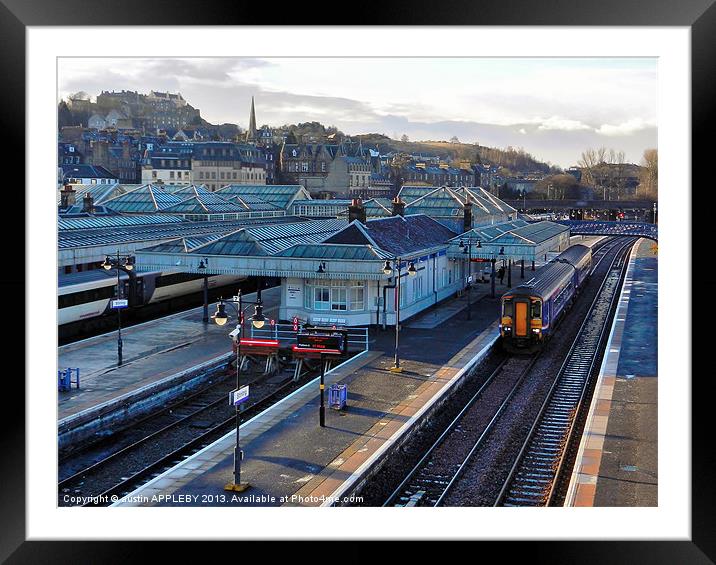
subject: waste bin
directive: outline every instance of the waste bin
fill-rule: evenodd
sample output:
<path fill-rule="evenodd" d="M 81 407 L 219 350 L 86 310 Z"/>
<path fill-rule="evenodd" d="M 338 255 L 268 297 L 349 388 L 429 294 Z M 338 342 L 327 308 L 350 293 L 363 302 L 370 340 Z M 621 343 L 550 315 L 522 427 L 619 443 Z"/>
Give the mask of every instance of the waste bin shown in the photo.
<path fill-rule="evenodd" d="M 347 385 L 343 384 L 332 384 L 329 388 L 329 406 L 334 409 L 339 410 L 343 409 L 347 402 Z"/>
<path fill-rule="evenodd" d="M 70 372 L 62 370 L 58 370 L 58 391 L 69 391 L 71 387 Z"/>

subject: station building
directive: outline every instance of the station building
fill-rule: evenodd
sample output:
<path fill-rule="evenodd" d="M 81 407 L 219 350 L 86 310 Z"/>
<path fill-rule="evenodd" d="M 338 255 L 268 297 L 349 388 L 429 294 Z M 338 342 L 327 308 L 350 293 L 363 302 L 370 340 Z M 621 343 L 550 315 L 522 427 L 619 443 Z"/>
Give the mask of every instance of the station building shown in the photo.
<path fill-rule="evenodd" d="M 520 220 L 486 226 L 473 232 L 468 229 L 453 229 L 425 214 L 403 214 L 399 200 L 392 216 L 368 219 L 361 202 L 356 200 L 349 208 L 349 218 L 324 219 L 275 225 L 245 226 L 205 244 L 189 249 L 171 241 L 136 251 L 137 268 L 200 274 L 248 277 L 278 278 L 281 284 L 280 321 L 288 321 L 295 317 L 305 323 L 363 326 L 377 324 L 396 324 L 396 266 L 400 264 L 400 316 L 403 321 L 464 289 L 472 264 L 459 246 L 460 237 L 482 238 L 482 252 L 508 259 L 529 261 L 544 250 L 563 249 L 569 242 L 569 230 L 550 222 L 531 224 Z M 463 210 L 462 227 L 472 225 L 469 204 Z M 391 275 L 383 273 L 387 260 L 392 268 Z M 411 264 L 415 269 L 416 275 L 407 274 Z"/>
<path fill-rule="evenodd" d="M 570 244 L 570 229 L 563 225 L 548 221 L 529 223 L 521 219 L 490 226 L 485 226 L 472 229 L 451 240 L 448 255 L 454 258 L 464 257 L 489 260 L 493 258 L 503 260 L 510 260 L 514 262 L 523 261 L 528 264 L 534 263 L 539 264 L 546 262 L 550 253 L 564 251 Z M 472 247 L 467 249 L 468 242 L 472 242 Z M 481 247 L 476 247 L 479 240 Z"/>

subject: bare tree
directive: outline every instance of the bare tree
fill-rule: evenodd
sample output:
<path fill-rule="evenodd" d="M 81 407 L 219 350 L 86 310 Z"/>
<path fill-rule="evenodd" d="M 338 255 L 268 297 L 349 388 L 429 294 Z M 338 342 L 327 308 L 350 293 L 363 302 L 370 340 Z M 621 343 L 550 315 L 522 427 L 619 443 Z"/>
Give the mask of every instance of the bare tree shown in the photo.
<path fill-rule="evenodd" d="M 642 167 L 641 176 L 639 187 L 641 190 L 641 197 L 658 199 L 658 149 L 645 149 L 641 163 Z"/>
<path fill-rule="evenodd" d="M 610 186 L 610 168 L 607 159 L 617 159 L 617 154 L 612 150 L 608 152 L 607 148 L 602 146 L 597 149 L 589 148 L 582 153 L 577 165 L 582 169 L 584 182 L 598 189 L 602 189 L 603 198 L 607 200 L 607 190 Z"/>
<path fill-rule="evenodd" d="M 596 187 L 595 171 L 599 163 L 597 153 L 594 149 L 590 148 L 583 152 L 577 164 L 583 171 L 584 183 Z"/>
<path fill-rule="evenodd" d="M 617 200 L 624 196 L 623 192 L 626 184 L 626 171 L 627 167 L 626 158 L 624 151 L 615 151 L 614 149 L 610 149 L 607 163 L 608 169 L 609 187 L 615 189 Z"/>

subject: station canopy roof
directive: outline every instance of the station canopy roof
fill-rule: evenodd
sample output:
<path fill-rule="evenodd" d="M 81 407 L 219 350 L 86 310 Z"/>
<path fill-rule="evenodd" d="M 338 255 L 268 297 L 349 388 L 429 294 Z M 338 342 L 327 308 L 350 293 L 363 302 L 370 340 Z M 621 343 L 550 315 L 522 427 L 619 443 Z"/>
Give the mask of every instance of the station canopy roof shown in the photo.
<path fill-rule="evenodd" d="M 224 233 L 212 233 L 214 234 L 201 235 L 189 237 L 183 237 L 175 239 L 153 246 L 142 249 L 146 251 L 159 251 L 167 253 L 188 253 L 201 246 L 219 239 L 225 235 Z"/>
<path fill-rule="evenodd" d="M 182 197 L 188 196 L 180 202 L 164 209 L 165 213 L 199 214 L 245 213 L 247 209 L 234 202 L 231 202 L 212 192 L 201 186 L 191 185 L 191 189 L 184 189 L 173 194 Z"/>
<path fill-rule="evenodd" d="M 79 230 L 109 228 L 107 229 L 135 226 L 144 226 L 166 224 L 173 224 L 183 222 L 182 218 L 175 216 L 159 214 L 151 214 L 153 215 L 130 216 L 119 215 L 90 217 L 74 218 L 58 218 L 58 230 L 61 232 L 67 230 Z"/>
<path fill-rule="evenodd" d="M 366 218 L 385 217 L 392 216 L 392 207 L 391 200 L 387 198 L 373 198 L 363 201 L 363 207 L 366 209 Z M 338 214 L 339 217 L 348 217 L 348 210 L 346 206 L 346 209 Z"/>
<path fill-rule="evenodd" d="M 75 193 L 75 200 L 79 205 L 87 194 L 91 195 L 95 205 L 101 204 L 107 200 L 126 193 L 131 190 L 141 185 L 125 185 L 117 183 L 105 184 L 75 184 L 71 185 Z M 62 188 L 57 192 L 57 200 L 58 206 L 61 202 L 61 196 Z"/>
<path fill-rule="evenodd" d="M 418 214 L 424 214 L 434 217 L 458 217 L 464 215 L 464 207 L 468 198 L 472 205 L 473 218 L 477 219 L 481 217 L 503 217 L 508 214 L 516 213 L 516 210 L 479 187 L 462 187 L 458 188 L 444 187 L 433 188 L 425 187 L 403 187 L 410 201 L 405 200 L 402 188 L 399 196 L 406 201 L 405 213 Z"/>
<path fill-rule="evenodd" d="M 193 253 L 205 255 L 246 256 L 266 256 L 275 255 L 295 245 L 318 243 L 347 225 L 347 220 L 328 219 L 324 220 L 305 221 L 267 225 L 252 227 L 246 227 L 233 231 L 214 241 L 187 251 Z M 170 253 L 177 252 L 176 246 L 172 241 L 142 250 L 151 252 Z"/>
<path fill-rule="evenodd" d="M 453 239 L 456 244 L 463 238 L 470 238 L 480 240 L 483 244 L 502 245 L 510 245 L 539 244 L 549 240 L 568 230 L 568 227 L 549 221 L 542 221 L 534 223 L 529 223 L 523 220 L 517 220 L 489 226 L 475 228 Z"/>
<path fill-rule="evenodd" d="M 301 185 L 253 185 L 229 184 L 217 190 L 216 193 L 225 198 L 236 196 L 255 196 L 266 202 L 276 205 L 282 209 L 287 210 L 294 200 L 299 199 L 311 199 L 310 193 Z"/>
<path fill-rule="evenodd" d="M 454 232 L 430 217 L 423 215 L 406 215 L 372 219 L 363 224 L 355 221 L 334 235 L 326 239 L 324 243 L 333 243 L 363 245 L 370 245 L 388 255 L 395 256 L 409 255 L 433 248 L 444 244 L 455 236 Z"/>
<path fill-rule="evenodd" d="M 182 198 L 176 195 L 166 191 L 155 184 L 145 184 L 136 189 L 105 201 L 104 205 L 117 212 L 124 213 L 153 213 L 162 211 L 171 206 L 181 202 Z"/>
<path fill-rule="evenodd" d="M 369 245 L 347 245 L 322 243 L 313 245 L 305 244 L 300 244 L 289 248 L 279 253 L 278 256 L 285 257 L 293 257 L 319 259 L 354 260 L 352 261 L 386 259 L 390 256 L 382 252 Z"/>
<path fill-rule="evenodd" d="M 232 197 L 226 196 L 226 199 L 231 202 L 235 202 L 241 206 L 247 211 L 255 212 L 272 211 L 278 212 L 283 210 L 283 208 L 262 199 L 257 196 L 248 194 L 236 195 Z"/>
<path fill-rule="evenodd" d="M 116 216 L 97 218 L 60 219 L 61 228 L 58 233 L 58 249 L 105 245 L 113 245 L 121 243 L 149 241 L 154 244 L 158 241 L 176 239 L 180 237 L 193 237 L 211 234 L 225 235 L 244 227 L 270 224 L 275 225 L 286 223 L 306 222 L 307 220 L 293 216 L 286 216 L 259 218 L 248 218 L 226 221 L 190 221 L 170 215 L 151 215 L 147 216 Z M 159 217 L 162 221 L 145 222 Z M 121 219 L 128 221 L 123 224 L 116 223 Z M 67 228 L 71 224 L 74 229 Z"/>

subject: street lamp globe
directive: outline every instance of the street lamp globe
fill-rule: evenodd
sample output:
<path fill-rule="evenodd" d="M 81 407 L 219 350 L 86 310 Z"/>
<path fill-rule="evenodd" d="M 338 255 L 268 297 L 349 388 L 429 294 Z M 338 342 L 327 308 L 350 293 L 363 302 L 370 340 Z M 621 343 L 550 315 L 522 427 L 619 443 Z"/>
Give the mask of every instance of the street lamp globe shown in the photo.
<path fill-rule="evenodd" d="M 417 270 L 415 266 L 414 262 L 410 262 L 407 271 L 409 275 L 410 276 L 414 276 L 417 274 Z"/>
<path fill-rule="evenodd" d="M 252 324 L 255 328 L 260 329 L 265 325 L 265 318 L 263 314 L 263 308 L 261 304 L 257 304 L 255 308 L 255 312 L 252 318 Z"/>
<path fill-rule="evenodd" d="M 211 317 L 217 325 L 222 326 L 226 324 L 228 320 L 228 316 L 225 310 L 225 306 L 223 302 L 218 304 L 216 313 Z"/>
<path fill-rule="evenodd" d="M 392 267 L 390 263 L 390 261 L 386 260 L 383 269 L 383 271 L 385 275 L 390 275 L 392 272 Z"/>
<path fill-rule="evenodd" d="M 110 270 L 112 267 L 111 263 L 111 259 L 107 256 L 104 262 L 101 266 L 106 270 Z"/>

